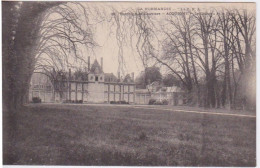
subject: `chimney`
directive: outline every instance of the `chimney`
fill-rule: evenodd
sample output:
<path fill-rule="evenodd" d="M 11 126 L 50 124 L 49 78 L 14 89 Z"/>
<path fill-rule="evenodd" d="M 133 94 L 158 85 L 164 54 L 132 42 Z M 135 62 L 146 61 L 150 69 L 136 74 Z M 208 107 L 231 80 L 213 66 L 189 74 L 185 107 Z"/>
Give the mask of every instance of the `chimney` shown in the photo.
<path fill-rule="evenodd" d="M 90 55 L 88 58 L 88 71 L 90 71 Z"/>
<path fill-rule="evenodd" d="M 101 57 L 101 69 L 103 72 L 103 57 Z"/>
<path fill-rule="evenodd" d="M 120 82 L 121 81 L 120 72 L 118 72 L 118 81 Z"/>
<path fill-rule="evenodd" d="M 69 80 L 71 80 L 71 69 L 69 69 Z"/>
<path fill-rule="evenodd" d="M 132 72 L 132 77 L 133 83 L 135 81 L 134 76 L 134 72 Z"/>

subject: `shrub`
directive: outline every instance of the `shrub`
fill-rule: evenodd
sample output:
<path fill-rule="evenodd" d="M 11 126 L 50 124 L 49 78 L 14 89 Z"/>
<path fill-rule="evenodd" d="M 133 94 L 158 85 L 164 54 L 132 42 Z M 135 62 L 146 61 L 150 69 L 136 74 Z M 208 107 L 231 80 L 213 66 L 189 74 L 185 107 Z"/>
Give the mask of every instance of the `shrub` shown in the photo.
<path fill-rule="evenodd" d="M 33 97 L 32 99 L 33 103 L 41 103 L 41 99 L 38 97 Z"/>
<path fill-rule="evenodd" d="M 64 100 L 63 103 L 77 103 L 80 104 L 78 103 L 83 103 L 83 100 Z"/>
<path fill-rule="evenodd" d="M 129 104 L 129 102 L 127 102 L 124 100 L 119 102 L 121 103 L 119 104 Z"/>
<path fill-rule="evenodd" d="M 169 101 L 168 103 L 168 100 L 164 99 L 163 101 L 162 99 L 162 104 L 164 105 L 168 105 Z"/>
<path fill-rule="evenodd" d="M 124 100 L 122 101 L 110 101 L 110 104 L 129 104 L 129 102 L 127 102 Z"/>
<path fill-rule="evenodd" d="M 157 101 L 153 104 L 156 105 L 163 105 L 163 103 L 159 100 L 155 100 Z"/>
<path fill-rule="evenodd" d="M 154 99 L 150 99 L 148 104 L 151 105 L 152 105 L 157 101 Z"/>

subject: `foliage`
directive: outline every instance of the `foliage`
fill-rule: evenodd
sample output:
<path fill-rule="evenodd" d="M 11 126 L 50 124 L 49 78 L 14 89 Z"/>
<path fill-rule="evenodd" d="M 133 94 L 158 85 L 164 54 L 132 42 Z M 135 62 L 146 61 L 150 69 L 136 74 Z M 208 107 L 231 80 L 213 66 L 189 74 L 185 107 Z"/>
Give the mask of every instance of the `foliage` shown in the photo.
<path fill-rule="evenodd" d="M 129 104 L 129 102 L 127 102 L 124 100 L 120 101 L 110 101 L 110 104 Z"/>
<path fill-rule="evenodd" d="M 41 99 L 38 97 L 33 97 L 32 100 L 33 103 L 41 103 Z"/>
<path fill-rule="evenodd" d="M 62 103 L 71 103 L 82 104 L 83 102 L 83 100 L 66 100 Z"/>
<path fill-rule="evenodd" d="M 151 105 L 168 105 L 169 101 L 168 103 L 168 100 L 164 99 L 162 100 L 150 99 L 148 104 Z"/>
<path fill-rule="evenodd" d="M 168 105 L 169 102 L 167 101 L 169 100 L 163 99 L 162 102 L 163 105 Z"/>
<path fill-rule="evenodd" d="M 150 99 L 148 104 L 151 105 L 152 105 L 157 101 L 154 99 Z"/>
<path fill-rule="evenodd" d="M 172 74 L 168 74 L 163 77 L 163 82 L 164 86 L 171 87 L 172 86 L 176 86 L 180 87 L 180 81 Z"/>
<path fill-rule="evenodd" d="M 155 81 L 160 81 L 162 80 L 162 76 L 160 72 L 160 69 L 158 67 L 152 66 L 153 67 L 149 67 L 145 68 L 145 71 L 140 74 L 137 78 L 136 80 L 136 84 L 141 86 L 141 88 L 146 88 L 147 85 Z"/>

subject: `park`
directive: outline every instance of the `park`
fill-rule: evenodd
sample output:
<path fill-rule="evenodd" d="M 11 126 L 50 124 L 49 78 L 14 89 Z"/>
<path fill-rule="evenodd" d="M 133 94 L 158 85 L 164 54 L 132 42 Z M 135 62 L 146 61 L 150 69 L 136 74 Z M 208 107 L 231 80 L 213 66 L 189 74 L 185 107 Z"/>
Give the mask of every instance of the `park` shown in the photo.
<path fill-rule="evenodd" d="M 226 115 L 228 111 L 219 111 L 217 116 L 210 113 L 213 111 L 204 114 L 179 112 L 176 107 L 142 106 L 120 105 L 89 105 L 85 104 L 81 105 L 45 104 L 32 104 L 24 107 L 18 115 L 19 118 L 17 122 L 19 126 L 16 134 L 17 147 L 16 151 L 4 150 L 4 156 L 10 156 L 23 153 L 13 164 L 18 165 L 108 165 L 113 166 L 117 165 L 140 166 L 212 166 L 255 166 L 256 158 L 255 147 L 256 149 L 256 119 L 255 114 L 242 112 L 242 111 L 236 115 Z M 4 160 L 4 164 L 8 164 L 8 160 Z M 206 111 L 201 109 L 197 109 L 197 111 Z M 169 108 L 173 110 L 162 110 Z M 8 121 L 4 119 L 4 124 Z M 3 147 L 9 147 L 7 144 Z"/>
<path fill-rule="evenodd" d="M 252 167 L 256 166 L 256 16 L 256 3 L 195 3 L 167 2 L 156 3 L 150 2 L 109 2 L 45 1 L 33 2 L 3 1 L 2 6 L 2 68 L 3 76 L 2 80 L 3 147 L 3 165 L 31 165 L 138 166 L 241 166 Z"/>

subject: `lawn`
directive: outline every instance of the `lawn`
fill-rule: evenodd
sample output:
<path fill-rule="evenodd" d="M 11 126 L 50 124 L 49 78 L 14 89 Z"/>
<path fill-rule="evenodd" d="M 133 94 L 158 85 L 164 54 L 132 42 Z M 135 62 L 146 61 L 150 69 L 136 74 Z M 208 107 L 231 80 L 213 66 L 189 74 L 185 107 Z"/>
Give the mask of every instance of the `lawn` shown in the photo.
<path fill-rule="evenodd" d="M 12 141 L 9 138 L 10 123 L 6 115 L 3 116 L 3 134 L 4 164 L 55 165 L 134 165 L 157 166 L 256 166 L 256 118 L 216 115 L 188 113 L 184 113 L 171 111 L 164 111 L 159 109 L 149 109 L 135 108 L 123 106 L 110 106 L 106 107 L 98 106 L 74 105 L 48 105 L 40 104 L 26 106 L 18 113 L 15 122 L 11 122 L 18 128 L 13 136 L 16 140 Z"/>

